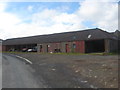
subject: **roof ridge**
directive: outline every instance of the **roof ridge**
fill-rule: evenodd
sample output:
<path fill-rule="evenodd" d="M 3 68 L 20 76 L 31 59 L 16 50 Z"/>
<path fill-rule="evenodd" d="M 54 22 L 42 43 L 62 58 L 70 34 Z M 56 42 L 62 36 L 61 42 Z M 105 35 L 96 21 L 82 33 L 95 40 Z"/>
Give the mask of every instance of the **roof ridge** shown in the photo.
<path fill-rule="evenodd" d="M 98 28 L 94 28 L 92 29 L 87 29 L 76 31 L 63 32 L 57 33 L 48 34 L 38 35 L 31 36 L 21 37 L 15 38 L 5 39 L 7 40 L 16 39 L 29 38 L 33 37 L 46 36 L 58 34 L 62 34 L 71 33 L 82 32 L 92 30 L 102 30 Z"/>
<path fill-rule="evenodd" d="M 39 43 L 54 42 L 69 41 L 78 40 L 76 41 L 80 40 L 84 40 L 99 39 L 109 39 L 107 38 L 111 39 L 115 37 L 114 36 L 108 32 L 98 28 L 93 28 L 95 29 L 88 29 L 80 31 L 79 29 L 79 31 L 75 31 L 67 32 L 58 33 L 43 35 L 32 36 L 19 38 L 16 38 L 4 40 L 4 45 L 7 44 L 5 45 L 20 44 L 24 44 L 28 43 L 26 44 L 33 43 Z M 91 34 L 94 36 L 89 39 L 87 38 L 89 34 Z M 74 37 L 75 35 L 75 39 Z"/>

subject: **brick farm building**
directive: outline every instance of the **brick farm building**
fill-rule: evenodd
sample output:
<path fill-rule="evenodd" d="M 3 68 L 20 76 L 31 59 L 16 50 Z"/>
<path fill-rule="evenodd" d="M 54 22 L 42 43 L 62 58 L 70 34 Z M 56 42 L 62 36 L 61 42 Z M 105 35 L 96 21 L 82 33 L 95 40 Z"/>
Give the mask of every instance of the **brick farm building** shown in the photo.
<path fill-rule="evenodd" d="M 26 37 L 18 38 L 8 39 L 3 41 L 3 51 L 9 51 L 10 49 L 14 49 L 16 51 L 21 51 L 23 47 L 24 48 L 32 48 L 37 47 L 37 52 L 46 53 L 54 53 L 58 52 L 67 53 L 73 52 L 74 53 L 84 53 L 101 52 L 114 52 L 118 50 L 118 42 L 119 40 L 117 35 L 116 34 L 107 32 L 102 30 L 98 28 L 94 28 L 96 29 L 90 29 L 79 31 L 68 32 L 60 33 L 50 34 L 46 35 L 42 35 Z"/>

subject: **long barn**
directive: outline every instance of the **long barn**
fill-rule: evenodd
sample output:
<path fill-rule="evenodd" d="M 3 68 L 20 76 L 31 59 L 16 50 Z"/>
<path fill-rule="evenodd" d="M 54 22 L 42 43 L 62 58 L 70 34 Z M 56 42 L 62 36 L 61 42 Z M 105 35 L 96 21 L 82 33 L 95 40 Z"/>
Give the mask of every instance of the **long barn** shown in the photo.
<path fill-rule="evenodd" d="M 24 48 L 32 48 L 37 47 L 37 52 L 46 53 L 53 53 L 57 52 L 70 53 L 70 52 L 77 53 L 84 53 L 101 52 L 114 52 L 118 50 L 118 39 L 117 35 L 102 30 L 98 28 L 94 28 L 96 29 L 90 29 L 70 32 L 58 33 L 46 35 L 42 35 L 26 37 L 18 38 L 8 39 L 3 41 L 3 51 L 8 51 L 12 49 L 17 50 L 15 51 L 20 51 Z"/>

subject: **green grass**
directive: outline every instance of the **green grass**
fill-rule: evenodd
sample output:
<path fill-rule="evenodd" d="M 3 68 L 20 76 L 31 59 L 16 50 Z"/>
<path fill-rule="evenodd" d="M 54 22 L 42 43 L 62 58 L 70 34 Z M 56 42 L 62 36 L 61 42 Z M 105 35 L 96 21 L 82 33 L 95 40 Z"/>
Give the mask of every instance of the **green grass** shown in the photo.
<path fill-rule="evenodd" d="M 103 55 L 101 56 L 106 55 L 119 55 L 116 53 L 52 53 L 52 54 L 65 55 Z"/>
<path fill-rule="evenodd" d="M 31 52 L 10 52 L 6 51 L 8 52 L 5 51 L 1 53 L 5 53 L 18 54 L 27 54 L 31 53 L 35 54 L 36 53 L 41 54 L 45 54 L 58 55 L 103 55 L 101 56 L 106 55 L 117 55 L 119 54 L 114 52 L 112 53 L 104 53 L 106 52 L 98 53 L 45 53 Z"/>
<path fill-rule="evenodd" d="M 51 53 L 49 54 L 53 54 L 64 55 L 86 55 L 83 53 Z"/>

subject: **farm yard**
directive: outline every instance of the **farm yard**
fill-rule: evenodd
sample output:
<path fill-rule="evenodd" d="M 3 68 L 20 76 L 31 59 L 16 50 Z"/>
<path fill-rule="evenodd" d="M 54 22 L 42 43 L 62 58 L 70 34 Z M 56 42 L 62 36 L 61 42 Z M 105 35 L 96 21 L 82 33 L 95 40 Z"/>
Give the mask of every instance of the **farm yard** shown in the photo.
<path fill-rule="evenodd" d="M 44 83 L 50 87 L 55 88 L 87 88 L 85 87 L 92 88 L 117 88 L 118 86 L 118 56 L 116 55 L 69 55 L 53 54 L 49 54 L 31 53 L 15 53 L 13 54 L 18 55 L 27 59 L 31 61 L 34 64 L 30 64 L 30 65 L 34 71 L 35 70 L 33 74 L 37 75 L 35 76 L 39 78 L 43 77 Z"/>

